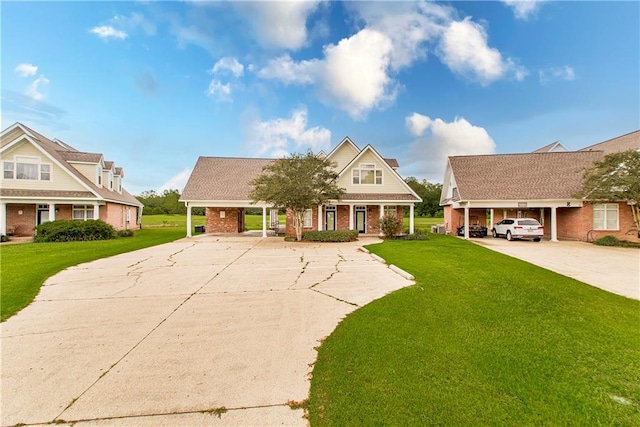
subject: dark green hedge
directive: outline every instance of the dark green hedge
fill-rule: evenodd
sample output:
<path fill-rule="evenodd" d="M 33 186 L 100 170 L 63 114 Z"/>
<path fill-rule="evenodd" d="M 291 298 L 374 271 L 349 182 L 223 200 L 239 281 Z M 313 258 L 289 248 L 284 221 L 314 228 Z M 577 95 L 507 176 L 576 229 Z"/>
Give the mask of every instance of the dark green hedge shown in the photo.
<path fill-rule="evenodd" d="M 36 229 L 36 234 L 34 237 L 34 242 L 57 242 L 80 241 L 101 240 L 114 239 L 117 235 L 115 229 L 110 225 L 101 220 L 89 220 L 85 221 L 73 220 L 56 220 L 40 224 Z"/>
<path fill-rule="evenodd" d="M 334 231 L 325 230 L 321 231 L 308 231 L 303 233 L 302 240 L 308 241 L 327 242 L 343 242 L 356 241 L 359 234 L 357 230 L 342 230 Z"/>

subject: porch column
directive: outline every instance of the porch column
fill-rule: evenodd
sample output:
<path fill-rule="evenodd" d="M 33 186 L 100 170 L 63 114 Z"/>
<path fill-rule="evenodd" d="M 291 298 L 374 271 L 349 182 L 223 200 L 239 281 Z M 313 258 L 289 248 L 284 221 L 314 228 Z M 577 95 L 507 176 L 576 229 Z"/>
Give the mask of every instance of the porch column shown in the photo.
<path fill-rule="evenodd" d="M 322 209 L 322 205 L 318 205 L 318 231 L 322 231 L 323 230 Z"/>
<path fill-rule="evenodd" d="M 413 202 L 410 206 L 409 225 L 409 234 L 414 234 L 414 205 Z"/>
<path fill-rule="evenodd" d="M 494 208 L 490 209 L 490 226 L 492 229 L 494 222 L 494 209 L 492 209 Z"/>
<path fill-rule="evenodd" d="M 6 213 L 7 203 L 3 202 L 1 203 L 0 204 L 0 234 L 5 235 L 6 235 L 7 230 L 6 221 L 7 218 Z"/>
<path fill-rule="evenodd" d="M 353 219 L 354 215 L 354 206 L 353 204 L 349 204 L 349 230 L 353 230 L 354 228 L 354 223 Z"/>
<path fill-rule="evenodd" d="M 54 221 L 55 219 L 55 204 L 51 203 L 49 205 L 49 221 Z"/>
<path fill-rule="evenodd" d="M 556 242 L 558 241 L 557 236 L 557 208 L 555 207 L 551 207 L 551 222 L 550 226 L 551 232 L 551 240 L 552 242 Z"/>
<path fill-rule="evenodd" d="M 101 217 L 100 216 L 99 210 L 100 206 L 98 203 L 94 203 L 93 219 L 96 220 L 97 220 Z"/>
<path fill-rule="evenodd" d="M 266 206 L 263 206 L 263 211 L 262 215 L 263 223 L 263 232 L 262 237 L 267 237 L 267 221 L 266 217 L 267 213 L 267 209 Z"/>
<path fill-rule="evenodd" d="M 469 203 L 467 203 L 464 208 L 464 239 L 469 239 L 469 214 L 470 210 L 468 204 Z"/>
<path fill-rule="evenodd" d="M 379 219 L 381 220 L 384 216 L 384 205 L 380 204 L 382 205 L 379 205 Z M 382 236 L 383 234 L 381 228 L 379 231 L 379 235 Z"/>
<path fill-rule="evenodd" d="M 187 202 L 186 201 L 187 213 L 187 219 L 186 226 L 187 230 L 186 237 L 192 237 L 192 209 L 191 205 Z"/>

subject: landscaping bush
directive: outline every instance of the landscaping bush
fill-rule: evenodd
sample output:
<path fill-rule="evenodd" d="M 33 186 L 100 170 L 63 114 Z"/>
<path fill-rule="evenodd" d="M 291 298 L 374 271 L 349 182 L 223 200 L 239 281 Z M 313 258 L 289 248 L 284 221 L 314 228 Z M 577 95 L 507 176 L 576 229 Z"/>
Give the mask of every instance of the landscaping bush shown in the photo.
<path fill-rule="evenodd" d="M 386 215 L 379 220 L 377 224 L 383 234 L 385 238 L 392 238 L 402 233 L 403 227 L 403 220 L 393 215 Z"/>
<path fill-rule="evenodd" d="M 610 236 L 605 236 L 594 241 L 594 244 L 604 246 L 616 246 L 620 243 L 619 239 L 614 236 L 608 235 Z"/>
<path fill-rule="evenodd" d="M 113 227 L 101 220 L 89 220 L 85 221 L 69 220 L 56 220 L 40 224 L 36 229 L 36 234 L 34 237 L 34 242 L 58 242 L 81 241 L 104 240 L 116 238 L 116 233 Z"/>
<path fill-rule="evenodd" d="M 308 231 L 302 234 L 302 240 L 306 241 L 323 242 L 343 242 L 356 241 L 359 234 L 357 230 L 340 230 L 336 231 L 325 230 L 321 231 Z"/>
<path fill-rule="evenodd" d="M 117 230 L 117 237 L 132 237 L 135 235 L 134 230 L 128 229 Z"/>

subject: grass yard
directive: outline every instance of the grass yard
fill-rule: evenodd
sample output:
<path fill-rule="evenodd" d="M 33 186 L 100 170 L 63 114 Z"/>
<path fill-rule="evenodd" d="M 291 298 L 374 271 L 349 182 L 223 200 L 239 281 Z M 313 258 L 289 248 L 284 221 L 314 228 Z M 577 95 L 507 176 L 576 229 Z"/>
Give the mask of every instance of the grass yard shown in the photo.
<path fill-rule="evenodd" d="M 68 267 L 105 257 L 127 252 L 172 241 L 186 236 L 184 228 L 166 227 L 162 228 L 145 228 L 136 232 L 136 237 L 100 241 L 51 243 L 27 243 L 11 245 L 2 245 L 0 252 L 0 321 L 4 321 L 31 303 L 38 293 L 41 286 L 47 278 Z"/>
<path fill-rule="evenodd" d="M 419 217 L 414 217 L 414 228 L 424 231 L 430 232 L 432 225 L 444 224 L 444 218 Z M 403 218 L 403 222 L 405 229 L 409 229 L 409 217 Z"/>
<path fill-rule="evenodd" d="M 640 426 L 640 302 L 609 293 L 546 270 L 450 236 L 432 235 L 430 241 L 392 241 L 369 246 L 370 250 L 416 276 L 416 284 L 373 302 L 349 315 L 321 345 L 314 369 L 308 406 L 311 426 L 378 425 L 446 425 L 459 426 L 492 425 L 594 425 Z"/>
<path fill-rule="evenodd" d="M 186 235 L 186 215 L 142 215 L 142 224 L 143 228 L 149 227 L 153 228 L 166 227 L 178 227 L 182 229 L 184 234 Z M 192 226 L 199 225 L 204 225 L 206 221 L 204 216 L 196 215 L 192 215 Z"/>

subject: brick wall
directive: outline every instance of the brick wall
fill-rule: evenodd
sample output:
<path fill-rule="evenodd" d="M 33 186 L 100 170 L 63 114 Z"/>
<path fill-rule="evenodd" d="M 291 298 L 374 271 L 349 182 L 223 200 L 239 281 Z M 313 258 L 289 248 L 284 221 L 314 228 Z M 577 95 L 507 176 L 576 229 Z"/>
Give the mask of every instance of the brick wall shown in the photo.
<path fill-rule="evenodd" d="M 336 230 L 349 230 L 349 214 L 350 210 L 348 205 L 338 205 L 336 215 L 337 215 L 336 226 Z M 355 208 L 354 210 L 354 217 L 355 215 Z M 354 228 L 355 226 L 355 219 L 354 221 Z"/>
<path fill-rule="evenodd" d="M 100 219 L 111 225 L 116 229 L 138 229 L 141 227 L 136 223 L 137 219 L 137 208 L 114 203 L 107 203 L 106 205 L 100 206 L 99 213 Z M 127 224 L 127 209 L 130 209 L 130 220 Z"/>
<path fill-rule="evenodd" d="M 208 233 L 238 233 L 238 212 L 244 213 L 244 208 L 206 208 L 206 220 L 205 231 Z M 224 212 L 224 218 L 221 217 L 221 212 Z"/>
<path fill-rule="evenodd" d="M 6 211 L 6 222 L 8 231 L 14 228 L 14 235 L 19 236 L 30 236 L 34 235 L 34 229 L 36 225 L 36 205 L 32 204 L 31 205 L 23 204 L 7 204 Z"/>
<path fill-rule="evenodd" d="M 630 207 L 624 202 L 618 203 L 618 216 L 619 230 L 593 230 L 593 204 L 586 204 L 581 208 L 560 208 L 557 210 L 558 224 L 558 239 L 588 241 L 588 239 L 593 240 L 610 235 L 614 236 L 621 240 L 640 241 L 637 236 L 637 228 L 634 226 L 632 213 Z"/>
<path fill-rule="evenodd" d="M 293 225 L 293 212 L 290 210 L 286 210 L 286 220 L 285 235 L 291 237 L 295 237 L 296 235 L 295 229 Z M 313 230 L 318 230 L 318 211 L 317 206 L 312 209 L 312 228 L 303 228 L 303 232 Z M 324 208 L 322 211 L 322 215 L 324 215 Z"/>

